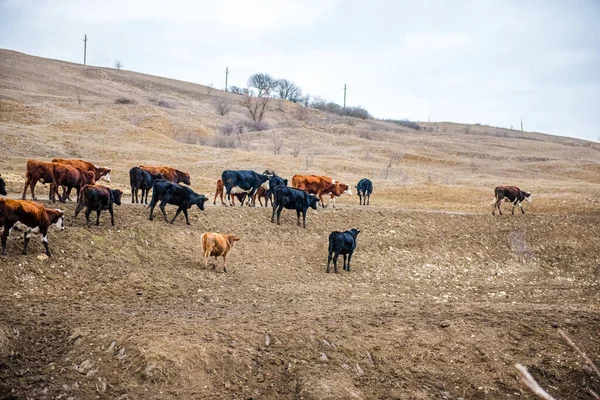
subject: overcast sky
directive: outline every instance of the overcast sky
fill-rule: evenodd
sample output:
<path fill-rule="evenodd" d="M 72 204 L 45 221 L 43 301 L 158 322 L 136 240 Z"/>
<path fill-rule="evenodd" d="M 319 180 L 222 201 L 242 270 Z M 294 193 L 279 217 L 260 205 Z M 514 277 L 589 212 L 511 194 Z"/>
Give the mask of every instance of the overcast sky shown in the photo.
<path fill-rule="evenodd" d="M 598 141 L 600 134 L 600 0 L 577 1 L 479 0 L 475 1 L 313 0 L 224 0 L 214 1 L 172 0 L 111 0 L 93 1 L 71 0 L 0 0 L 0 47 L 44 57 L 83 63 L 83 35 L 88 34 L 87 61 L 90 65 L 112 67 L 116 59 L 122 61 L 124 69 L 224 88 L 225 67 L 230 67 L 229 84 L 245 87 L 249 74 L 261 72 L 292 80 L 306 92 L 342 104 L 344 83 L 348 86 L 347 105 L 361 105 L 377 118 L 465 122 L 518 128 L 522 117 L 525 129 Z"/>

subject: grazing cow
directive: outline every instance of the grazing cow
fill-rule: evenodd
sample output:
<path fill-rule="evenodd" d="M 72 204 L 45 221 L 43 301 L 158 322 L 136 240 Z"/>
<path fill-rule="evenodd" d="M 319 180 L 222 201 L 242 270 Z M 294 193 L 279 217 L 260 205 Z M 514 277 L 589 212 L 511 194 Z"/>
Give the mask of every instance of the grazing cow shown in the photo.
<path fill-rule="evenodd" d="M 306 228 L 306 212 L 309 207 L 316 210 L 318 201 L 317 197 L 302 190 L 291 188 L 281 185 L 274 188 L 274 195 L 273 208 L 271 222 L 274 222 L 275 213 L 277 212 L 277 224 L 280 225 L 280 216 L 283 208 L 296 210 L 298 219 L 297 223 L 300 227 L 300 215 L 302 212 L 303 220 L 303 227 Z"/>
<path fill-rule="evenodd" d="M 309 193 L 314 194 L 318 197 L 323 208 L 326 208 L 322 196 L 325 194 L 331 194 L 331 199 L 334 200 L 334 196 L 339 197 L 342 193 L 351 194 L 351 192 L 348 186 L 332 179 L 326 176 L 310 175 L 305 176 L 301 175 L 294 175 L 292 179 L 292 187 L 304 190 Z"/>
<path fill-rule="evenodd" d="M 342 254 L 344 258 L 344 262 L 343 269 L 349 272 L 350 270 L 350 263 L 352 255 L 356 247 L 357 236 L 360 230 L 354 228 L 344 232 L 335 231 L 330 233 L 329 238 L 329 252 L 326 272 L 330 273 L 330 263 L 333 257 L 334 272 L 338 274 L 337 263 L 338 255 Z M 346 256 L 348 256 L 347 263 L 346 262 Z"/>
<path fill-rule="evenodd" d="M 54 177 L 54 181 L 51 187 L 50 199 L 55 203 L 55 195 L 58 196 L 60 202 L 65 202 L 72 188 L 76 188 L 77 200 L 79 200 L 80 192 L 83 187 L 88 184 L 93 185 L 95 182 L 95 175 L 93 171 L 84 170 L 59 163 L 55 163 L 53 171 Z M 63 186 L 63 192 L 62 197 L 58 192 L 58 187 Z"/>
<path fill-rule="evenodd" d="M 130 178 L 130 182 L 132 197 L 132 203 L 141 203 L 148 204 L 148 195 L 151 188 L 154 182 L 159 179 L 165 179 L 161 173 L 157 174 L 153 174 L 138 167 L 132 167 L 129 172 Z M 142 197 L 141 201 L 138 201 L 138 192 L 140 189 L 142 192 Z"/>
<path fill-rule="evenodd" d="M 187 210 L 195 204 L 200 210 L 204 211 L 204 204 L 208 199 L 204 195 L 195 193 L 192 189 L 166 180 L 156 180 L 153 185 L 153 193 L 150 205 L 150 212 L 149 219 L 153 221 L 153 210 L 160 199 L 161 202 L 159 206 L 163 214 L 165 221 L 169 222 L 166 215 L 165 208 L 166 204 L 171 204 L 179 206 L 176 213 L 170 223 L 173 224 L 178 215 L 183 211 L 186 220 L 186 224 L 190 226 Z"/>
<path fill-rule="evenodd" d="M 37 201 L 34 191 L 34 189 L 38 181 L 45 185 L 47 183 L 54 184 L 54 168 L 56 163 L 33 160 L 27 160 L 26 169 L 26 180 L 22 196 L 25 201 L 27 188 L 30 187 L 32 199 Z M 52 196 L 53 190 L 51 186 L 50 196 Z"/>
<path fill-rule="evenodd" d="M 0 195 L 7 195 L 6 187 L 4 179 L 0 177 Z"/>
<path fill-rule="evenodd" d="M 371 181 L 367 178 L 363 178 L 356 184 L 357 193 L 359 196 L 359 205 L 369 205 L 370 197 L 373 190 L 373 185 Z"/>
<path fill-rule="evenodd" d="M 6 199 L 0 199 L 0 224 L 4 229 L 1 236 L 1 241 L 2 247 L 1 254 L 6 255 L 6 247 L 7 239 L 13 228 L 24 232 L 24 241 L 23 254 L 26 255 L 29 241 L 32 234 L 39 234 L 41 238 L 47 256 L 52 257 L 48 244 L 48 230 L 51 225 L 61 230 L 64 229 L 64 212 L 58 209 L 52 209 L 46 208 L 41 204 L 30 201 Z"/>
<path fill-rule="evenodd" d="M 501 216 L 502 214 L 500 204 L 503 199 L 507 202 L 513 202 L 512 213 L 514 216 L 514 210 L 515 206 L 519 206 L 523 214 L 525 213 L 520 203 L 525 200 L 531 202 L 532 200 L 530 192 L 522 191 L 519 187 L 513 186 L 501 186 L 495 188 L 495 197 L 492 203 L 492 215 L 495 215 L 495 209 L 497 208 Z"/>
<path fill-rule="evenodd" d="M 212 256 L 215 257 L 215 264 L 213 268 L 217 267 L 216 266 L 218 256 L 223 256 L 223 271 L 226 272 L 226 259 L 229 252 L 233 246 L 234 242 L 241 240 L 233 234 L 228 234 L 228 235 L 210 232 L 204 232 L 201 237 L 201 243 L 206 269 L 208 266 L 208 258 Z"/>
<path fill-rule="evenodd" d="M 217 182 L 215 195 L 213 205 L 216 205 L 216 200 L 219 195 L 223 206 L 228 205 L 224 201 L 224 187 L 223 182 L 220 178 Z M 235 192 L 238 188 L 236 187 L 232 189 L 232 193 L 235 197 L 232 197 L 232 205 L 235 206 L 235 198 L 237 197 L 243 207 L 244 201 L 246 199 L 247 193 L 245 192 Z"/>
<path fill-rule="evenodd" d="M 138 167 L 150 173 L 155 175 L 162 174 L 165 180 L 174 183 L 183 183 L 187 185 L 191 185 L 190 176 L 188 172 L 181 171 L 171 167 L 165 166 L 140 166 Z"/>
<path fill-rule="evenodd" d="M 75 212 L 72 224 L 74 224 L 78 214 L 85 206 L 86 226 L 90 227 L 90 215 L 92 211 L 96 211 L 96 225 L 99 226 L 99 215 L 102 210 L 108 210 L 111 217 L 111 225 L 115 226 L 114 219 L 113 204 L 121 205 L 121 201 L 122 191 L 119 189 L 113 190 L 107 187 L 100 185 L 85 185 L 82 189 Z"/>
<path fill-rule="evenodd" d="M 244 192 L 248 193 L 249 199 L 253 199 L 256 190 L 262 185 L 264 185 L 265 189 L 268 189 L 268 180 L 269 176 L 263 174 L 259 174 L 254 171 L 246 170 L 241 170 L 237 171 L 231 170 L 224 170 L 221 177 L 226 189 L 227 199 L 231 202 L 232 201 L 231 194 L 238 192 Z M 248 201 L 248 206 L 253 206 L 255 205 L 253 201 Z M 234 191 L 235 187 L 240 188 Z"/>
<path fill-rule="evenodd" d="M 94 181 L 103 180 L 107 182 L 111 182 L 111 169 L 97 166 L 91 162 L 79 159 L 73 159 L 53 158 L 52 162 L 70 166 L 74 168 L 78 168 L 84 171 L 90 171 L 94 172 Z M 71 188 L 67 192 L 67 199 L 70 196 Z"/>

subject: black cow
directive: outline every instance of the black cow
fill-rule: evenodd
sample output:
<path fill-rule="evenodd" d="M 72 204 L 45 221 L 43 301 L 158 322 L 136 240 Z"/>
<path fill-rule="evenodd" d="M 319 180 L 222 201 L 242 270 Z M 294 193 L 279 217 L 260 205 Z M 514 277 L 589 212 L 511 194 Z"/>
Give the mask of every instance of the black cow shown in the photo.
<path fill-rule="evenodd" d="M 373 191 L 373 185 L 371 181 L 367 178 L 363 178 L 356 184 L 357 193 L 359 196 L 359 205 L 369 205 L 370 196 Z"/>
<path fill-rule="evenodd" d="M 350 270 L 350 263 L 352 255 L 356 247 L 357 236 L 360 230 L 354 228 L 344 232 L 335 231 L 330 233 L 329 238 L 329 252 L 326 272 L 330 273 L 330 263 L 333 257 L 334 272 L 338 274 L 337 263 L 338 255 L 342 254 L 344 258 L 344 262 L 343 269 L 349 272 Z M 347 264 L 346 261 L 346 255 L 348 255 Z"/>
<path fill-rule="evenodd" d="M 286 187 L 288 184 L 288 180 L 280 177 L 276 175 L 271 175 L 273 176 L 270 176 L 268 181 L 269 183 L 269 187 L 266 193 L 265 207 L 268 206 L 268 205 L 269 199 L 273 205 L 273 195 L 275 187 L 282 185 L 282 186 Z"/>
<path fill-rule="evenodd" d="M 202 194 L 198 194 L 188 187 L 161 179 L 155 181 L 153 185 L 153 193 L 150 205 L 150 212 L 149 219 L 153 221 L 153 210 L 160 199 L 161 202 L 159 206 L 163 214 L 165 221 L 169 222 L 166 215 L 165 208 L 166 204 L 178 205 L 176 213 L 170 223 L 173 224 L 178 215 L 183 211 L 186 220 L 186 224 L 190 225 L 187 210 L 195 204 L 199 209 L 203 211 L 205 202 L 209 199 Z"/>
<path fill-rule="evenodd" d="M 138 167 L 134 167 L 129 170 L 130 177 L 130 181 L 132 196 L 132 203 L 141 203 L 148 204 L 148 195 L 150 190 L 154 182 L 159 179 L 164 179 L 163 173 L 155 174 L 151 173 L 142 169 Z M 138 202 L 138 190 L 142 190 L 142 200 Z"/>
<path fill-rule="evenodd" d="M 523 191 L 519 187 L 513 186 L 501 186 L 495 188 L 495 197 L 492 203 L 492 215 L 495 215 L 495 209 L 497 208 L 501 216 L 502 214 L 500 204 L 503 199 L 507 202 L 513 202 L 512 213 L 514 216 L 514 210 L 515 206 L 519 206 L 523 214 L 525 213 L 521 205 L 522 201 L 526 200 L 530 202 L 532 201 L 531 194 L 532 193 Z"/>
<path fill-rule="evenodd" d="M 308 208 L 317 209 L 318 198 L 302 190 L 291 188 L 281 185 L 274 188 L 274 196 L 272 217 L 270 222 L 274 222 L 275 213 L 277 212 L 277 224 L 280 225 L 280 215 L 283 208 L 290 209 L 296 209 L 298 221 L 297 223 L 300 227 L 300 215 L 302 212 L 303 220 L 303 227 L 306 228 L 306 213 Z"/>
<path fill-rule="evenodd" d="M 99 225 L 99 215 L 102 210 L 108 210 L 111 216 L 111 225 L 115 226 L 114 217 L 113 204 L 121 205 L 121 201 L 122 191 L 119 189 L 114 190 L 101 185 L 85 185 L 82 189 L 75 212 L 72 224 L 73 226 L 80 211 L 85 207 L 86 225 L 90 227 L 90 215 L 92 211 L 96 211 L 96 225 Z"/>
<path fill-rule="evenodd" d="M 224 170 L 221 177 L 226 190 L 227 199 L 230 201 L 230 205 L 234 205 L 231 202 L 231 192 L 234 187 L 240 188 L 236 192 L 247 192 L 249 200 L 247 204 L 254 206 L 254 201 L 250 202 L 250 199 L 254 199 L 254 194 L 259 187 L 269 180 L 269 176 L 263 174 L 259 174 L 254 171 L 248 170 L 232 171 L 234 170 Z M 269 188 L 265 186 L 265 190 Z"/>
<path fill-rule="evenodd" d="M 0 195 L 7 195 L 6 187 L 5 182 L 3 179 L 3 178 L 0 177 Z"/>

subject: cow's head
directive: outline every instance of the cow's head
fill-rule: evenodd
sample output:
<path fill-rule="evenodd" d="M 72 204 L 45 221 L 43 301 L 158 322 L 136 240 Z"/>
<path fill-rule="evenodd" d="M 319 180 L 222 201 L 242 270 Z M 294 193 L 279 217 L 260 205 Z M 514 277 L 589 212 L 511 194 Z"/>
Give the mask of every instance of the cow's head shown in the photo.
<path fill-rule="evenodd" d="M 7 195 L 6 187 L 5 185 L 5 181 L 1 178 L 0 179 L 0 195 Z"/>
<path fill-rule="evenodd" d="M 95 179 L 95 173 L 92 171 L 80 171 L 82 172 L 82 176 L 83 184 L 91 184 L 91 185 L 95 184 L 96 180 Z"/>
<path fill-rule="evenodd" d="M 307 203 L 307 205 L 311 208 L 315 210 L 317 210 L 318 201 L 319 201 L 318 197 L 314 195 L 306 193 L 305 192 L 305 196 Z"/>
<path fill-rule="evenodd" d="M 200 210 L 204 211 L 204 204 L 208 199 L 207 197 L 201 194 L 196 197 L 195 203 L 198 207 Z"/>
<path fill-rule="evenodd" d="M 111 169 L 107 168 L 99 167 L 97 167 L 100 176 L 99 180 L 103 180 L 107 182 L 111 182 Z"/>
<path fill-rule="evenodd" d="M 524 195 L 526 201 L 531 202 L 532 202 L 531 192 L 523 192 L 523 196 Z"/>
<path fill-rule="evenodd" d="M 227 238 L 227 240 L 230 246 L 233 246 L 234 242 L 240 240 L 240 238 L 239 238 L 233 234 L 230 234 L 226 236 Z"/>
<path fill-rule="evenodd" d="M 260 181 L 260 186 L 267 190 L 269 189 L 269 181 L 272 176 L 271 175 L 259 174 L 258 177 L 259 183 Z"/>
<path fill-rule="evenodd" d="M 270 169 L 266 169 L 263 173 L 263 175 L 267 175 L 276 176 L 276 174 L 274 170 Z"/>
<path fill-rule="evenodd" d="M 115 189 L 117 190 L 111 190 L 111 193 L 113 197 L 113 203 L 117 205 L 121 205 L 121 200 L 122 194 L 123 192 L 119 189 Z"/>
<path fill-rule="evenodd" d="M 50 214 L 51 226 L 59 230 L 64 230 L 64 213 L 62 210 L 58 209 L 55 209 L 51 210 L 46 210 L 51 212 L 47 213 Z"/>
<path fill-rule="evenodd" d="M 350 232 L 354 235 L 355 239 L 360 232 L 360 229 L 357 228 L 353 228 L 348 231 Z"/>
<path fill-rule="evenodd" d="M 351 189 L 350 188 L 347 184 L 341 183 L 338 182 L 337 185 L 339 188 L 339 193 L 342 194 L 352 195 Z"/>
<path fill-rule="evenodd" d="M 185 183 L 187 185 L 191 185 L 190 175 L 189 173 L 177 170 L 176 169 L 176 173 L 178 181 L 181 182 Z"/>

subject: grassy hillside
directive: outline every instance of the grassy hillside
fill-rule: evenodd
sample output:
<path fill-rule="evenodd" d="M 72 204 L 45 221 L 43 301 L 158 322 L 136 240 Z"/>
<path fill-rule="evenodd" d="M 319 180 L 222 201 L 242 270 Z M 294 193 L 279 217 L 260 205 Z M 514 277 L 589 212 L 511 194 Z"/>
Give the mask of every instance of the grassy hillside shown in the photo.
<path fill-rule="evenodd" d="M 400 399 L 447 399 L 530 398 L 516 379 L 515 362 L 524 363 L 543 386 L 559 398 L 588 399 L 588 387 L 600 393 L 600 381 L 593 377 L 553 327 L 561 327 L 600 364 L 600 269 L 600 147 L 595 143 L 549 135 L 451 123 L 424 123 L 419 132 L 387 122 L 339 117 L 274 99 L 266 115 L 267 130 L 226 135 L 227 129 L 249 119 L 239 96 L 193 84 L 125 71 L 77 65 L 0 50 L 0 169 L 11 197 L 21 197 L 26 158 L 81 157 L 113 169 L 111 186 L 125 190 L 124 204 L 116 209 L 116 227 L 111 227 L 105 214 L 99 227 L 85 228 L 83 215 L 73 222 L 74 204 L 57 205 L 65 210 L 67 230 L 50 233 L 50 246 L 56 257 L 47 260 L 37 237 L 31 241 L 29 256 L 21 255 L 22 238 L 18 235 L 8 238 L 8 256 L 0 258 L 0 398 L 45 398 Z M 212 207 L 190 210 L 191 227 L 180 218 L 173 226 L 157 218 L 150 223 L 145 206 L 129 203 L 128 169 L 139 164 L 171 165 L 190 172 L 194 189 L 211 197 L 222 169 L 273 169 L 288 179 L 295 173 L 326 174 L 353 185 L 363 176 L 373 179 L 375 190 L 369 207 L 359 207 L 357 196 L 339 198 L 339 207 L 309 212 L 306 230 L 295 226 L 295 213 L 284 210 L 281 227 L 270 223 L 270 208 Z M 355 227 L 361 228 L 352 273 L 325 274 L 328 232 Z M 222 273 L 221 262 L 206 269 L 200 254 L 200 235 L 208 230 L 241 236 L 229 256 L 228 274 Z M 533 192 L 534 202 L 525 204 L 526 215 L 491 217 L 493 187 L 513 183 Z M 232 108 L 225 116 L 216 111 L 222 103 Z M 38 184 L 38 196 L 45 199 L 48 189 Z M 274 154 L 274 145 L 282 141 L 281 154 Z M 119 98 L 133 100 L 134 104 L 116 104 Z"/>

